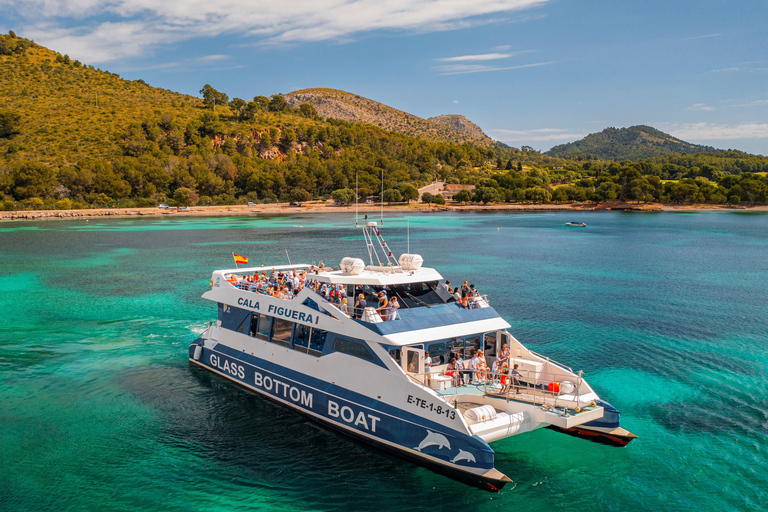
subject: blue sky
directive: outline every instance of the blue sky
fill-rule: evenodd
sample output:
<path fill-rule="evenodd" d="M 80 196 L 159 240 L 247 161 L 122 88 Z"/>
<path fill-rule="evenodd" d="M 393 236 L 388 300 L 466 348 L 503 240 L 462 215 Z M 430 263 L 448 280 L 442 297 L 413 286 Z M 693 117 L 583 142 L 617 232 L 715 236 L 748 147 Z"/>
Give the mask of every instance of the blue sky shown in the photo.
<path fill-rule="evenodd" d="M 0 31 L 12 30 L 45 46 L 130 79 L 142 79 L 155 86 L 197 96 L 206 82 L 231 96 L 246 99 L 318 86 L 345 90 L 425 118 L 442 114 L 462 114 L 479 125 L 490 137 L 516 147 L 525 145 L 543 150 L 606 128 L 647 124 L 691 142 L 768 155 L 768 3 L 764 0 L 719 1 L 709 0 L 626 1 L 528 0 L 293 0 L 277 1 L 235 0 L 0 0 Z"/>

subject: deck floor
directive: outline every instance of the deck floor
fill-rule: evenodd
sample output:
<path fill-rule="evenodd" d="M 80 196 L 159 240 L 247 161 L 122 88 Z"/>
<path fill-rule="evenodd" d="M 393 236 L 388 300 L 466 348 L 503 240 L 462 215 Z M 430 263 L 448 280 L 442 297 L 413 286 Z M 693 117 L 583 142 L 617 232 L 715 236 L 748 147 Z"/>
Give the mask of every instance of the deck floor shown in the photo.
<path fill-rule="evenodd" d="M 479 383 L 457 387 L 451 387 L 444 389 L 435 391 L 447 401 L 451 403 L 451 397 L 457 395 L 474 395 L 479 397 L 486 396 L 506 400 L 538 405 L 556 406 L 559 410 L 564 408 L 574 410 L 579 404 L 573 401 L 563 398 L 559 398 L 554 394 L 537 390 L 534 392 L 524 386 L 520 386 L 520 392 L 516 394 L 513 389 L 508 393 L 501 393 L 499 385 Z M 474 404 L 468 401 L 464 401 L 468 406 L 464 408 L 462 402 L 458 403 L 458 407 L 463 410 L 482 404 Z M 581 407 L 586 409 L 582 403 Z"/>

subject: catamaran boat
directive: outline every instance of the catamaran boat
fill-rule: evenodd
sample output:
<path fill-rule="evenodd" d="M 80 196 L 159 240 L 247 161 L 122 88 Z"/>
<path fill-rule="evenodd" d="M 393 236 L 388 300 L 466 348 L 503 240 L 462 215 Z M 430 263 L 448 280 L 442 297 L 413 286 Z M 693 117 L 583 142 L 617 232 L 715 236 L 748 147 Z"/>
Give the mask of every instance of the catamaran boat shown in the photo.
<path fill-rule="evenodd" d="M 210 289 L 202 296 L 218 305 L 218 319 L 188 347 L 190 362 L 339 431 L 468 484 L 496 492 L 512 480 L 494 466 L 494 452 L 489 443 L 544 427 L 607 444 L 622 446 L 637 437 L 619 426 L 619 412 L 597 395 L 580 373 L 526 348 L 508 332 L 510 326 L 481 295 L 470 301 L 455 301 L 435 269 L 424 267 L 421 256 L 407 253 L 395 260 L 375 221 L 362 226 L 370 261 L 345 257 L 337 269 L 306 264 L 252 267 L 213 271 Z M 285 296 L 281 292 L 261 293 L 264 283 L 260 277 L 277 279 L 281 272 L 301 274 L 302 283 Z M 496 359 L 503 362 L 495 373 L 482 365 L 469 369 L 470 353 L 482 349 L 488 366 Z M 343 296 L 353 305 L 361 294 L 370 306 L 347 312 L 338 300 Z M 376 308 L 381 292 L 399 301 L 399 309 Z M 466 366 L 462 374 L 447 367 L 452 357 L 463 358 Z"/>

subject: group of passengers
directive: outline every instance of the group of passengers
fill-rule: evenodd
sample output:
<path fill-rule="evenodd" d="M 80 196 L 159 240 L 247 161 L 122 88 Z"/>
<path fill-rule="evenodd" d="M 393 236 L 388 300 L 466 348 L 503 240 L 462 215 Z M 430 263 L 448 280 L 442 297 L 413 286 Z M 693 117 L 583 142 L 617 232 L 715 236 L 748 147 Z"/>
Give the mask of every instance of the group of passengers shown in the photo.
<path fill-rule="evenodd" d="M 510 353 L 508 345 L 504 343 L 498 357 L 493 361 L 491 369 L 488 366 L 483 351 L 474 348 L 470 350 L 469 359 L 464 359 L 461 351 L 451 358 L 444 372 L 445 376 L 452 378 L 452 384 L 455 388 L 470 384 L 492 384 L 497 382 L 501 385 L 500 392 L 505 393 L 509 388 L 510 378 L 516 394 L 519 393 L 520 380 L 519 364 L 514 364 L 513 369 L 509 371 Z"/>
<path fill-rule="evenodd" d="M 268 276 L 266 269 L 260 273 L 240 275 L 232 275 L 229 282 L 235 286 L 245 290 L 270 296 L 283 299 L 291 299 L 306 286 L 306 270 L 298 271 L 294 269 L 285 272 L 273 269 Z"/>
<path fill-rule="evenodd" d="M 455 300 L 457 304 L 461 307 L 469 309 L 476 307 L 476 303 L 480 300 L 481 297 L 474 284 L 470 284 L 465 280 L 461 286 L 451 287 L 450 280 L 441 285 Z"/>

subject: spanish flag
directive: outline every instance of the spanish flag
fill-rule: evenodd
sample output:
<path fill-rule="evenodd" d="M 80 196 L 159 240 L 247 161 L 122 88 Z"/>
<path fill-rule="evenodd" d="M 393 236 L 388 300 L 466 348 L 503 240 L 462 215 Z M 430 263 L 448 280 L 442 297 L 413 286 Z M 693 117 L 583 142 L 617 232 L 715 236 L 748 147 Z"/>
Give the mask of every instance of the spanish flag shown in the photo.
<path fill-rule="evenodd" d="M 248 258 L 233 253 L 233 257 L 236 264 L 247 264 L 248 262 Z"/>

